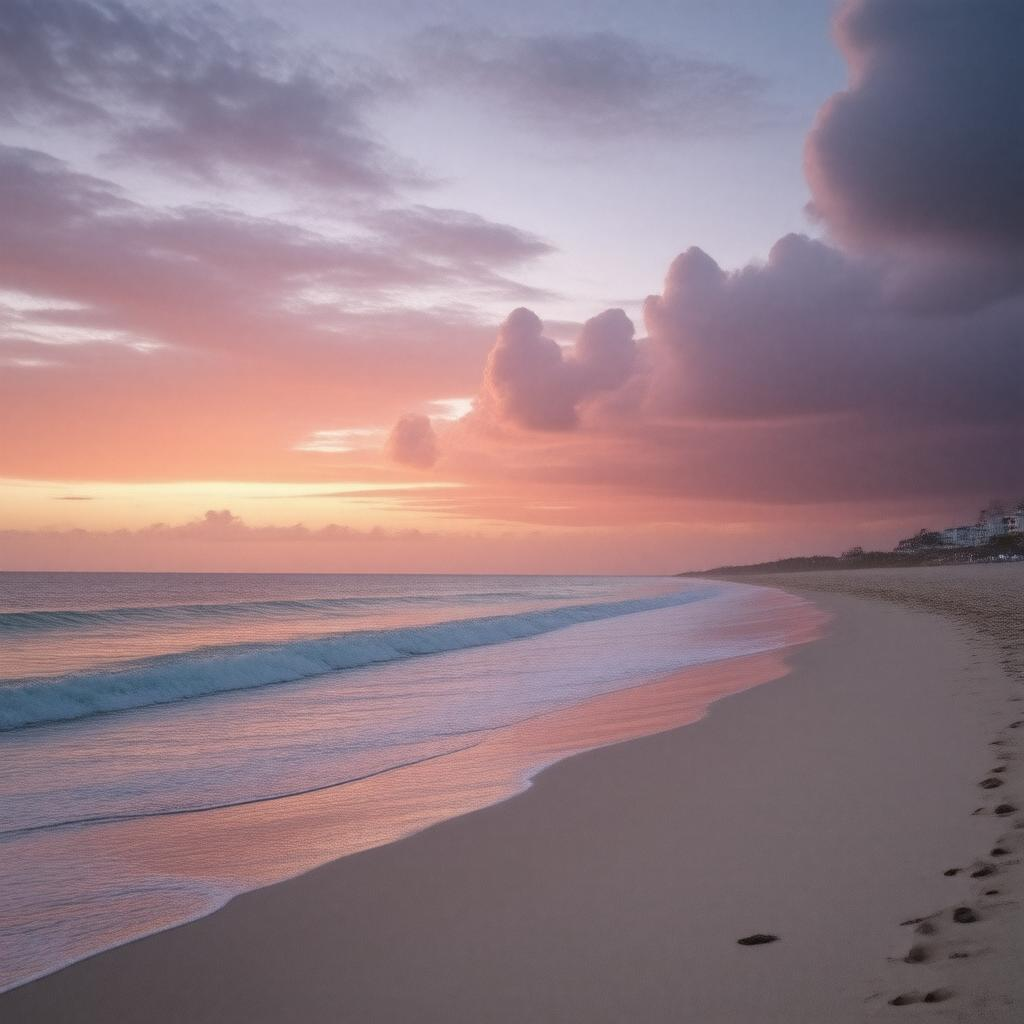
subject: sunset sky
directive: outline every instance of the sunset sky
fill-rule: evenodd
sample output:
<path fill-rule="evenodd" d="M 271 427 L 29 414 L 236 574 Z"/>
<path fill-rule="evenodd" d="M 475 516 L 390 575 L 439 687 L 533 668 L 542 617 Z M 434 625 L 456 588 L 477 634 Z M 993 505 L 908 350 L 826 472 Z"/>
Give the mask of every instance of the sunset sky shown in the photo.
<path fill-rule="evenodd" d="M 253 0 L 198 5 L 97 0 L 2 0 L 0 25 L 0 568 L 446 572 L 664 572 L 860 545 L 888 547 L 916 528 L 971 521 L 986 499 L 1024 497 L 1024 4 L 999 0 L 661 0 L 515 3 L 294 0 L 286 6 Z"/>

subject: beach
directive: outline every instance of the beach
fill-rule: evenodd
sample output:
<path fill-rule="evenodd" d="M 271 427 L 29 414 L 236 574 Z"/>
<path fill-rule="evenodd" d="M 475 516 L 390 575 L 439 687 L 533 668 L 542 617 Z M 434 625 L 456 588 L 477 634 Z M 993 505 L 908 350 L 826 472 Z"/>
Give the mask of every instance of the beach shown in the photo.
<path fill-rule="evenodd" d="M 1020 909 L 1024 822 L 1020 776 L 1022 631 L 1022 565 L 982 565 L 949 568 L 801 574 L 743 580 L 780 588 L 809 598 L 831 618 L 819 639 L 785 652 L 786 669 L 711 705 L 706 716 L 675 729 L 582 753 L 547 767 L 519 795 L 236 898 L 210 916 L 99 954 L 0 996 L 0 1019 L 32 1022 L 687 1021 L 703 1024 L 887 1020 L 1018 1021 L 1024 1011 L 1024 937 Z M 759 933 L 776 939 L 742 946 L 738 939 Z M 671 678 L 656 683 L 663 698 L 671 693 Z M 641 703 L 649 686 L 627 691 Z"/>
<path fill-rule="evenodd" d="M 604 3 L 296 0 L 280 10 L 265 0 L 0 0 L 0 639 L 0 1024 L 864 1024 L 906 1021 L 1024 1024 L 1024 103 L 1024 0 L 844 0 Z"/>

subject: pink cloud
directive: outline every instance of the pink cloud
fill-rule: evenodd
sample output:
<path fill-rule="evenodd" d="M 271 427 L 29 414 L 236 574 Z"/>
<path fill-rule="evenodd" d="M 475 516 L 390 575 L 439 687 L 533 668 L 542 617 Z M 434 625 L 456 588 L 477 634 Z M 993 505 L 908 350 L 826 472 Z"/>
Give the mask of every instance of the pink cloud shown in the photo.
<path fill-rule="evenodd" d="M 1024 349 L 1020 344 L 1024 297 L 949 316 L 914 309 L 891 291 L 892 267 L 795 234 L 779 240 L 766 262 L 728 273 L 700 249 L 690 249 L 672 262 L 662 294 L 650 297 L 644 310 L 649 336 L 635 343 L 627 317 L 613 309 L 589 321 L 568 351 L 544 335 L 540 319 L 526 308 L 514 311 L 502 325 L 484 371 L 479 409 L 442 436 L 446 474 L 514 489 L 521 496 L 545 493 L 541 506 L 563 504 L 577 520 L 596 493 L 617 492 L 620 520 L 632 516 L 623 503 L 665 520 L 680 514 L 682 499 L 796 503 L 893 501 L 915 496 L 942 499 L 960 495 L 968 507 L 991 491 L 1024 489 L 1021 465 L 1010 457 L 1024 429 Z"/>
<path fill-rule="evenodd" d="M 386 448 L 390 458 L 401 464 L 424 468 L 432 467 L 438 458 L 437 439 L 430 420 L 427 416 L 420 414 L 406 414 L 399 418 L 388 437 Z"/>
<path fill-rule="evenodd" d="M 253 527 L 224 510 L 212 510 L 193 523 L 159 524 L 136 530 L 0 530 L 0 564 L 5 570 L 266 571 L 524 572 L 658 572 L 720 564 L 732 557 L 755 558 L 782 545 L 787 552 L 805 551 L 807 543 L 832 549 L 851 543 L 849 518 L 836 509 L 816 508 L 814 518 L 794 519 L 792 508 L 758 510 L 698 505 L 690 508 L 686 524 L 581 528 L 576 523 L 557 529 L 521 528 L 498 533 L 471 530 L 441 533 L 375 528 L 360 531 L 343 525 L 312 529 L 300 523 L 277 527 Z M 860 526 L 854 539 L 867 543 L 890 532 L 906 533 L 919 526 L 918 507 L 910 516 L 905 509 L 888 510 L 889 518 Z"/>
<path fill-rule="evenodd" d="M 807 143 L 807 164 L 815 211 L 831 232 L 828 242 L 791 234 L 777 241 L 766 261 L 728 272 L 699 247 L 688 248 L 670 266 L 663 291 L 645 304 L 646 337 L 635 341 L 612 310 L 589 322 L 571 350 L 545 336 L 540 319 L 528 309 L 515 310 L 499 331 L 480 385 L 482 419 L 475 414 L 444 437 L 446 473 L 459 468 L 474 481 L 513 481 L 524 493 L 547 495 L 534 509 L 566 507 L 566 516 L 584 516 L 582 495 L 620 494 L 648 516 L 672 517 L 686 498 L 755 502 L 864 504 L 907 499 L 972 502 L 994 491 L 1024 489 L 1024 468 L 1015 457 L 1024 428 L 1024 194 L 1024 126 L 1016 97 L 1024 88 L 1017 44 L 1024 22 L 1020 4 L 999 0 L 984 14 L 960 0 L 847 0 L 838 21 L 838 39 L 851 68 L 851 86 L 825 104 Z"/>
<path fill-rule="evenodd" d="M 488 357 L 481 393 L 481 408 L 499 421 L 531 429 L 554 430 L 570 429 L 577 424 L 580 405 L 601 393 L 613 391 L 627 381 L 637 360 L 633 325 L 621 310 L 609 310 L 586 322 L 573 346 L 567 353 L 553 340 L 543 335 L 543 324 L 529 309 L 519 308 L 511 313 L 499 329 L 497 340 Z"/>
<path fill-rule="evenodd" d="M 486 332 L 469 309 L 402 309 L 400 290 L 463 281 L 468 289 L 520 291 L 502 275 L 509 266 L 545 252 L 543 243 L 510 227 L 448 211 L 417 211 L 440 231 L 440 238 L 419 251 L 405 221 L 386 219 L 376 226 L 381 234 L 346 241 L 273 220 L 211 209 L 154 210 L 131 201 L 113 183 L 79 173 L 44 153 L 0 147 L 0 287 L 37 297 L 31 309 L 0 308 L 0 353 L 6 364 L 0 379 L 0 424 L 17 443 L 4 448 L 0 474 L 132 478 L 140 474 L 301 474 L 310 461 L 291 452 L 301 439 L 322 428 L 384 426 L 392 417 L 444 394 L 471 391 L 486 349 Z M 356 294 L 371 310 L 346 308 L 344 296 Z M 52 344 L 71 331 L 76 343 Z M 326 290 L 329 300 L 312 298 L 312 289 Z"/>

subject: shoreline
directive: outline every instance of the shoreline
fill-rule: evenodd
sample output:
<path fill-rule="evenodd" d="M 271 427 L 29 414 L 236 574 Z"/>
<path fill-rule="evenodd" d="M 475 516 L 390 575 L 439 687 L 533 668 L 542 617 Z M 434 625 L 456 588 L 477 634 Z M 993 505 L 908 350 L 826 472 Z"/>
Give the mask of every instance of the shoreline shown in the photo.
<path fill-rule="evenodd" d="M 508 698 L 525 703 L 512 723 L 452 733 L 449 745 L 433 754 L 410 745 L 408 759 L 317 786 L 255 799 L 68 821 L 44 821 L 41 828 L 7 829 L 1 876 L 9 881 L 0 931 L 0 991 L 11 990 L 100 953 L 212 914 L 241 894 L 290 879 L 345 856 L 396 841 L 439 822 L 494 804 L 522 792 L 541 769 L 574 753 L 665 730 L 698 719 L 712 701 L 785 673 L 781 648 L 816 636 L 821 617 L 811 603 L 762 588 L 740 587 L 741 602 L 678 623 L 672 614 L 656 628 L 647 614 L 609 627 L 627 645 L 647 635 L 655 645 L 674 636 L 689 657 L 744 647 L 742 640 L 757 636 L 752 648 L 763 652 L 695 662 L 666 677 L 637 678 L 571 704 L 527 710 L 531 692 L 517 690 L 523 673 L 514 663 L 490 669 L 505 674 Z M 77 760 L 94 747 L 101 755 L 120 740 L 161 759 L 161 739 L 181 728 L 162 719 L 129 715 L 122 718 L 54 728 L 46 748 L 27 747 L 27 763 L 17 759 L 17 746 L 4 749 L 13 779 L 28 779 L 67 759 L 68 744 Z M 266 711 L 309 717 L 318 693 L 325 718 L 324 742 L 331 742 L 339 716 L 330 716 L 325 679 L 316 687 L 259 701 Z M 607 630 L 592 622 L 565 634 L 559 664 L 572 671 L 575 652 L 607 650 Z M 493 650 L 496 656 L 536 657 L 536 644 L 559 644 L 556 636 Z M 216 733 L 216 720 L 204 720 L 201 707 L 182 705 L 177 716 Z M 456 662 L 431 660 L 425 675 L 461 670 Z M 262 746 L 266 736 L 258 724 L 251 738 Z M 156 901 L 147 898 L 152 883 L 160 888 Z M 338 678 L 351 685 L 360 673 Z"/>
<path fill-rule="evenodd" d="M 209 917 L 108 951 L 0 996 L 0 1009 L 26 1020 L 495 1020 L 802 1020 L 823 1014 L 835 1022 L 917 1012 L 888 1005 L 911 984 L 952 992 L 937 1014 L 975 1013 L 968 1019 L 1006 1021 L 990 1003 L 1001 973 L 990 970 L 1011 942 L 998 928 L 1017 918 L 1005 908 L 1011 869 L 999 864 L 1000 895 L 971 928 L 971 943 L 995 935 L 994 952 L 910 965 L 898 961 L 912 942 L 900 921 L 975 895 L 965 873 L 942 877 L 951 864 L 977 859 L 996 823 L 990 814 L 971 815 L 991 760 L 992 702 L 1009 699 L 1009 679 L 990 638 L 972 643 L 936 615 L 827 591 L 814 597 L 837 616 L 827 637 L 791 652 L 789 676 L 719 702 L 696 724 L 576 755 L 543 770 L 520 795 L 236 899 Z M 778 932 L 782 940 L 760 950 L 736 947 L 736 938 L 754 931 Z M 937 921 L 933 946 L 961 941 L 951 927 Z M 807 596 L 807 588 L 779 579 L 765 581 Z M 968 677 L 983 685 L 987 699 L 966 692 Z M 931 649 L 919 655 L 907 651 L 909 638 Z M 1018 786 L 1008 771 L 1003 794 Z M 973 994 L 971 978 L 989 980 Z"/>

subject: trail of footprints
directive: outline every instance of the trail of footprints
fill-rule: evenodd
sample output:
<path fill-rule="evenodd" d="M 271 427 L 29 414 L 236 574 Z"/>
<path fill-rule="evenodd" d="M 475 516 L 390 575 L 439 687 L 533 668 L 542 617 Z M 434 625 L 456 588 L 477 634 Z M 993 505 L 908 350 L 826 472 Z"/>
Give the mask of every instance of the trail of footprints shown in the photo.
<path fill-rule="evenodd" d="M 1007 826 L 986 855 L 968 866 L 948 868 L 943 874 L 950 877 L 965 875 L 977 881 L 975 899 L 969 904 L 950 906 L 928 916 L 901 922 L 901 926 L 911 929 L 911 942 L 902 960 L 906 965 L 933 964 L 943 961 L 968 958 L 984 952 L 984 946 L 970 926 L 982 922 L 1002 905 L 999 876 L 1009 868 L 1019 865 L 1024 857 L 1024 817 L 1013 802 L 1003 798 L 1000 791 L 1004 785 L 1007 768 L 1014 756 L 1005 749 L 1012 745 L 1011 733 L 1005 732 L 990 744 L 1000 751 L 997 755 L 999 762 L 978 785 L 990 795 L 987 806 L 976 808 L 974 815 L 989 814 Z M 899 1007 L 916 1004 L 942 1003 L 956 997 L 955 989 L 947 987 L 927 988 L 923 986 L 898 993 L 888 1000 L 889 1005 Z M 1024 729 L 1024 719 L 1008 724 L 1007 730 Z"/>

